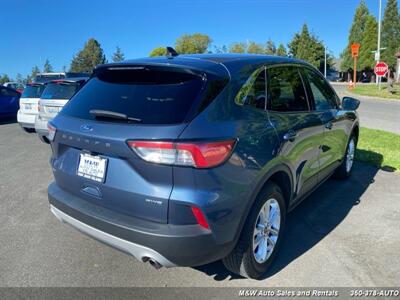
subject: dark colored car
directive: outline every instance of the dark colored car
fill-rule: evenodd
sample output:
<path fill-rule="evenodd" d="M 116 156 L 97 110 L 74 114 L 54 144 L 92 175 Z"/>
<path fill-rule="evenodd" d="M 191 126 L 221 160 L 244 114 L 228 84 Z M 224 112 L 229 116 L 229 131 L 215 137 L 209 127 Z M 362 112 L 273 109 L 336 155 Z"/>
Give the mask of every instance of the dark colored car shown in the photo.
<path fill-rule="evenodd" d="M 258 278 L 265 273 L 275 257 L 281 242 L 286 214 L 317 187 L 333 174 L 342 177 L 350 176 L 359 130 L 358 116 L 355 111 L 360 103 L 351 97 L 340 100 L 329 84 L 318 71 L 304 62 L 287 58 L 258 55 L 173 55 L 168 57 L 150 58 L 103 65 L 96 68 L 91 78 L 49 124 L 52 153 L 51 163 L 55 179 L 48 189 L 51 211 L 61 220 L 89 235 L 156 267 L 196 266 L 222 259 L 227 269 L 247 277 Z"/>
<path fill-rule="evenodd" d="M 16 117 L 19 107 L 19 101 L 21 94 L 17 91 L 11 88 L 6 87 L 4 86 L 0 86 L 0 117 L 8 118 L 9 117 Z"/>
<path fill-rule="evenodd" d="M 21 83 L 17 82 L 7 82 L 2 85 L 13 89 L 17 91 L 22 94 L 25 88 L 25 85 Z"/>

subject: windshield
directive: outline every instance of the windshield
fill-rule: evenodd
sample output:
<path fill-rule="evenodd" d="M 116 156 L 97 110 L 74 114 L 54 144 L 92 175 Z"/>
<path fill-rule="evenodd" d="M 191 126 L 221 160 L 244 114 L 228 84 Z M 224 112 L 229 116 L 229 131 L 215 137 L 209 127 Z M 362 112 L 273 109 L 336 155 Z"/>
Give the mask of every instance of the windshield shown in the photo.
<path fill-rule="evenodd" d="M 79 88 L 79 84 L 75 82 L 72 83 L 68 82 L 58 82 L 56 83 L 51 83 L 47 84 L 45 89 L 41 97 L 43 99 L 70 99 L 75 93 Z"/>
<path fill-rule="evenodd" d="M 41 95 L 45 87 L 44 85 L 27 85 L 23 92 L 21 96 L 21 98 L 40 98 Z"/>
<path fill-rule="evenodd" d="M 107 71 L 91 79 L 85 85 L 71 100 L 64 108 L 62 112 L 65 114 L 83 119 L 93 119 L 97 117 L 89 112 L 95 110 L 107 111 L 118 114 L 123 114 L 130 118 L 140 119 L 143 124 L 174 124 L 183 122 L 193 104 L 200 93 L 205 83 L 205 79 L 198 75 L 191 73 L 170 71 L 150 70 L 146 68 L 135 70 L 127 70 Z M 117 122 L 111 119 L 110 122 Z"/>

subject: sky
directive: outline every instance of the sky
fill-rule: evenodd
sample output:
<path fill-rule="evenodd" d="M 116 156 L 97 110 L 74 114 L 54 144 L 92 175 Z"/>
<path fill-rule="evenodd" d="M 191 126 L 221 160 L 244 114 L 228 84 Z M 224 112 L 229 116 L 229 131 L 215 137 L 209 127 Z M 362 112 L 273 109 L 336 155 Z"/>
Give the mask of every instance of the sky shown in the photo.
<path fill-rule="evenodd" d="M 300 31 L 303 24 L 307 23 L 311 32 L 317 35 L 334 55 L 338 56 L 347 44 L 347 38 L 355 10 L 361 0 L 185 0 L 114 0 L 110 1 L 100 0 L 0 0 L 0 21 L 2 29 L 0 33 L 0 74 L 6 73 L 14 79 L 18 72 L 25 76 L 30 73 L 33 66 L 37 65 L 42 69 L 45 60 L 49 59 L 55 71 L 61 71 L 64 65 L 68 70 L 73 55 L 83 48 L 85 42 L 92 37 L 99 41 L 109 62 L 117 46 L 121 48 L 126 58 L 130 59 L 147 56 L 154 47 L 174 45 L 176 38 L 183 34 L 190 34 L 198 32 L 208 34 L 213 40 L 210 50 L 214 50 L 214 46 L 230 45 L 234 42 L 253 41 L 264 44 L 271 38 L 278 46 L 280 42 L 286 45 L 296 32 Z M 365 0 L 372 15 L 378 16 L 378 0 Z"/>

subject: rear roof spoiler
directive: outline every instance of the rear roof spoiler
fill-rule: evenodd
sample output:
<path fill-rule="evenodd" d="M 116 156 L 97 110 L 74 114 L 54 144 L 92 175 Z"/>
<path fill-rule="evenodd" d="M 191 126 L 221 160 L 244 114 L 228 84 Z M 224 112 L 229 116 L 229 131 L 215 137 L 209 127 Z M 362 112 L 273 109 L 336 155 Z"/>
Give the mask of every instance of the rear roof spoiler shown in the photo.
<path fill-rule="evenodd" d="M 219 77 L 229 79 L 230 76 L 226 69 L 219 64 L 211 62 L 202 62 L 208 64 L 212 64 L 212 68 L 208 68 L 198 64 L 202 61 L 192 60 L 194 59 L 181 61 L 176 60 L 173 61 L 167 58 L 163 61 L 157 60 L 150 60 L 146 59 L 133 61 L 129 62 L 127 61 L 120 63 L 113 63 L 100 65 L 95 68 L 92 73 L 91 77 L 95 77 L 104 72 L 109 71 L 139 70 L 154 69 L 169 71 L 174 71 L 188 73 L 195 75 L 213 74 Z"/>
<path fill-rule="evenodd" d="M 44 85 L 47 83 L 43 82 L 29 82 L 31 83 L 26 83 L 27 86 L 37 86 Z"/>
<path fill-rule="evenodd" d="M 63 79 L 58 79 L 52 80 L 49 82 L 54 83 L 78 83 L 87 81 L 90 78 L 61 78 Z"/>
<path fill-rule="evenodd" d="M 157 69 L 160 70 L 167 70 L 192 74 L 195 75 L 200 75 L 205 73 L 207 71 L 201 71 L 194 68 L 191 68 L 187 66 L 179 65 L 163 64 L 151 63 L 147 63 L 130 64 L 125 63 L 117 65 L 111 64 L 107 64 L 96 67 L 93 71 L 92 76 L 95 76 L 101 74 L 106 71 L 112 71 L 145 70 Z"/>

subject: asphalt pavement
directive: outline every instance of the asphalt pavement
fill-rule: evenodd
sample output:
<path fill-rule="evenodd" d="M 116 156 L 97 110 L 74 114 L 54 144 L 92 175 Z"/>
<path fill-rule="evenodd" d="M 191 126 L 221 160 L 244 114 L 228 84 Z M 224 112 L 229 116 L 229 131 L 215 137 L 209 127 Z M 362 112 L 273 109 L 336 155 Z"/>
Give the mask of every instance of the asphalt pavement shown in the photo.
<path fill-rule="evenodd" d="M 332 85 L 341 98 L 346 95 L 354 97 L 360 100 L 361 102 L 358 112 L 359 113 L 361 126 L 374 129 L 379 129 L 395 133 L 400 134 L 400 100 L 395 100 L 383 99 L 372 97 L 367 97 L 359 95 L 351 95 L 347 89 L 348 85 L 345 83 L 334 83 Z"/>
<path fill-rule="evenodd" d="M 266 287 L 285 286 L 289 287 L 378 286 L 398 286 L 400 279 L 400 175 L 357 163 L 351 178 L 345 181 L 329 180 L 292 212 L 288 217 L 285 238 L 278 258 L 274 266 L 263 280 L 259 281 L 245 279 L 227 272 L 220 262 L 194 268 L 177 268 L 156 270 L 148 264 L 144 264 L 127 255 L 83 235 L 67 225 L 61 223 L 49 212 L 46 189 L 53 177 L 48 163 L 51 151 L 49 146 L 40 142 L 36 135 L 23 132 L 16 123 L 2 123 L 0 130 L 0 286 L 43 286 L 128 287 L 171 286 Z"/>

